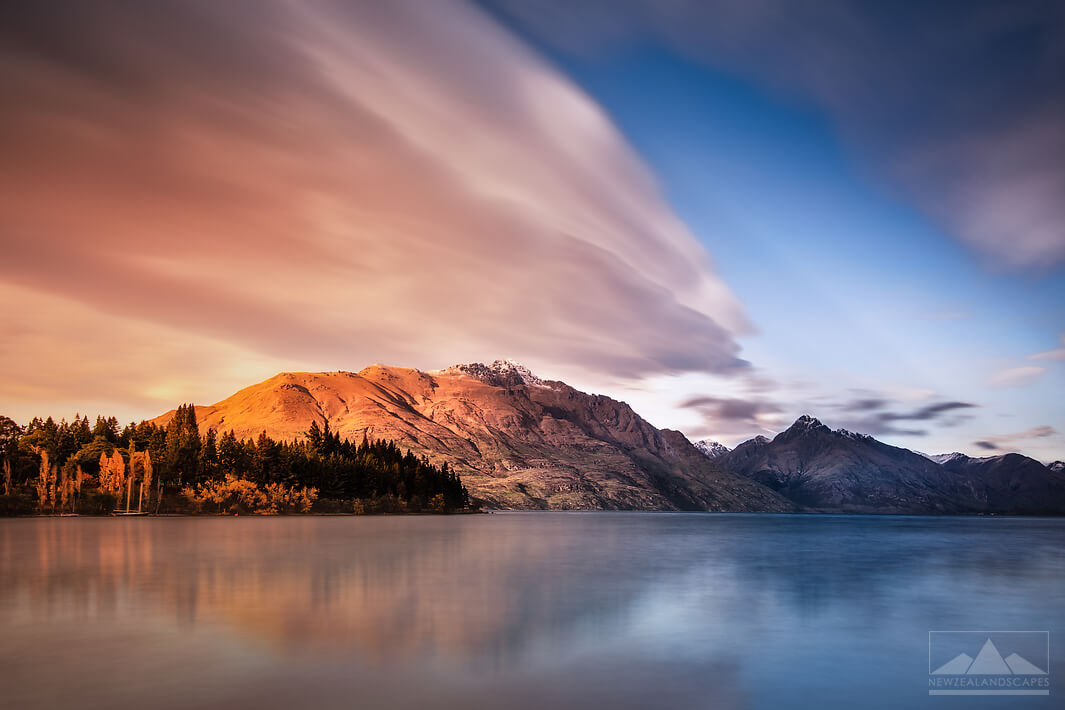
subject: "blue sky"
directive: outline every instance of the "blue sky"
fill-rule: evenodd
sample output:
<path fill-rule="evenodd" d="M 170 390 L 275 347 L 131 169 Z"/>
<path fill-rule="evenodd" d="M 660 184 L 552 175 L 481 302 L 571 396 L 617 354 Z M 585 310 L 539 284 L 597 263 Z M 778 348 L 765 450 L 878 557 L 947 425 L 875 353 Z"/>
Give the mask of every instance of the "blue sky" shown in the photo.
<path fill-rule="evenodd" d="M 951 234 L 950 226 L 922 209 L 877 163 L 879 148 L 841 137 L 840 119 L 809 96 L 735 67 L 720 69 L 652 38 L 584 51 L 558 44 L 504 12 L 501 19 L 575 80 L 605 111 L 652 168 L 671 205 L 713 257 L 721 275 L 742 301 L 759 332 L 741 339 L 744 356 L 774 384 L 745 395 L 779 411 L 762 419 L 768 429 L 805 410 L 833 425 L 863 429 L 893 443 L 931 452 L 961 450 L 977 456 L 1016 447 L 1048 460 L 1065 455 L 1062 425 L 1065 420 L 1065 362 L 1030 356 L 1060 348 L 1065 326 L 1065 273 L 1060 262 L 1013 265 Z M 936 400 L 976 405 L 946 411 L 942 418 L 871 420 L 869 414 L 914 412 Z M 866 412 L 845 406 L 863 398 L 884 400 Z M 733 443 L 747 435 L 738 429 L 721 437 Z"/>

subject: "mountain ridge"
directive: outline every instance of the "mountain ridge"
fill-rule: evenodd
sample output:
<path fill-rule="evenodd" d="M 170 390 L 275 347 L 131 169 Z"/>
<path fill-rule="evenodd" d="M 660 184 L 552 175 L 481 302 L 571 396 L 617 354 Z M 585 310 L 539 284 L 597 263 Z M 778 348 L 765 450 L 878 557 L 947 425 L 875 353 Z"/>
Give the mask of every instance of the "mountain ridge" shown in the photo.
<path fill-rule="evenodd" d="M 626 404 L 605 396 L 581 392 L 562 382 L 542 380 L 522 366 L 506 360 L 490 364 L 473 363 L 432 371 L 373 364 L 357 372 L 283 373 L 246 388 L 213 405 L 195 407 L 200 430 L 233 431 L 238 438 L 252 438 L 263 432 L 276 439 L 300 439 L 313 420 L 348 438 L 389 439 L 436 463 L 448 462 L 460 475 L 472 494 L 491 507 L 522 509 L 619 509 L 781 511 L 796 509 L 793 503 L 757 483 L 722 470 L 707 459 L 680 432 L 652 427 Z M 173 413 L 166 413 L 153 421 L 165 425 Z"/>
<path fill-rule="evenodd" d="M 470 363 L 429 371 L 375 364 L 356 372 L 284 372 L 241 390 L 215 404 L 195 407 L 200 430 L 232 431 L 238 438 L 253 438 L 264 432 L 274 439 L 299 439 L 314 421 L 347 438 L 385 439 L 458 471 L 473 496 L 495 509 L 614 509 L 908 513 L 1065 513 L 1065 473 L 1018 454 L 976 458 L 957 453 L 930 456 L 887 444 L 867 435 L 829 427 L 806 413 L 772 438 L 757 436 L 731 449 L 707 439 L 693 444 L 679 431 L 654 428 L 626 404 L 604 395 L 583 393 L 561 381 L 544 380 L 514 361 L 496 360 L 490 364 Z M 166 425 L 172 411 L 152 421 Z"/>
<path fill-rule="evenodd" d="M 890 445 L 869 436 L 841 429 L 833 430 L 807 414 L 772 439 L 758 437 L 738 445 L 732 452 L 715 460 L 730 471 L 758 481 L 808 509 L 844 512 L 936 513 L 988 513 L 1065 514 L 1065 475 L 1021 454 L 1006 454 L 998 457 L 974 458 L 958 454 L 932 457 Z"/>

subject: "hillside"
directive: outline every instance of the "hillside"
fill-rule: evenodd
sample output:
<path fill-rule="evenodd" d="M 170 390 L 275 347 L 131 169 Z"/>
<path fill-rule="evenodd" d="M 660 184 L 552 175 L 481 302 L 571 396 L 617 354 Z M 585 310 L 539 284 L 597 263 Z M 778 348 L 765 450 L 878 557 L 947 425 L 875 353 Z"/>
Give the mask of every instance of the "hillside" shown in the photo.
<path fill-rule="evenodd" d="M 542 381 L 520 365 L 499 361 L 491 365 L 469 364 L 431 372 L 375 364 L 358 372 L 284 373 L 246 388 L 215 404 L 195 408 L 200 429 L 232 430 L 238 438 L 252 438 L 263 432 L 276 439 L 299 439 L 314 420 L 351 439 L 390 439 L 437 463 L 448 462 L 459 474 L 472 495 L 492 507 L 511 509 L 611 509 L 777 511 L 793 509 L 795 505 L 758 483 L 729 473 L 706 458 L 679 432 L 655 429 L 625 404 L 608 397 L 583 393 L 559 381 Z M 165 425 L 172 412 L 154 420 Z"/>

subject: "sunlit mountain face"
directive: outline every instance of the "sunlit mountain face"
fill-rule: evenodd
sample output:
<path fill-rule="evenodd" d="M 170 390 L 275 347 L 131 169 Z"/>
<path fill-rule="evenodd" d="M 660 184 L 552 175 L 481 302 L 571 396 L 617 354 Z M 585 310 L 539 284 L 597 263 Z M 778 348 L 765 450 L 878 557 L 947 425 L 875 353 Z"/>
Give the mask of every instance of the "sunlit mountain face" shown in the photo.
<path fill-rule="evenodd" d="M 625 401 L 651 424 L 728 446 L 784 430 L 800 413 L 913 450 L 983 456 L 1019 452 L 1046 463 L 1065 458 L 1065 299 L 1065 128 L 1060 78 L 1065 71 L 1065 15 L 1051 2 L 832 3 L 800 8 L 790 3 L 509 0 L 452 3 L 119 1 L 102 6 L 61 0 L 49 3 L 11 2 L 0 9 L 0 150 L 1 413 L 24 425 L 34 416 L 115 415 L 124 422 L 155 416 L 182 402 L 210 403 L 280 372 L 357 370 L 374 361 L 427 370 L 509 357 L 544 377 Z"/>

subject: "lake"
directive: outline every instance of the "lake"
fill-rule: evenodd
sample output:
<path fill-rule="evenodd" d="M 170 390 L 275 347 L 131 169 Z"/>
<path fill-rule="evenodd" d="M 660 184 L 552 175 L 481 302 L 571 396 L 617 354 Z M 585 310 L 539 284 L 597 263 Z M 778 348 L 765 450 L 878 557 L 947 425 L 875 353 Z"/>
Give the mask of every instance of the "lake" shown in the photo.
<path fill-rule="evenodd" d="M 7 708 L 580 708 L 1060 708 L 1065 685 L 1065 520 L 1055 519 L 601 513 L 505 513 L 443 517 L 294 517 L 288 518 L 0 519 L 0 706 Z M 1049 630 L 1050 697 L 929 697 L 929 630 Z"/>

